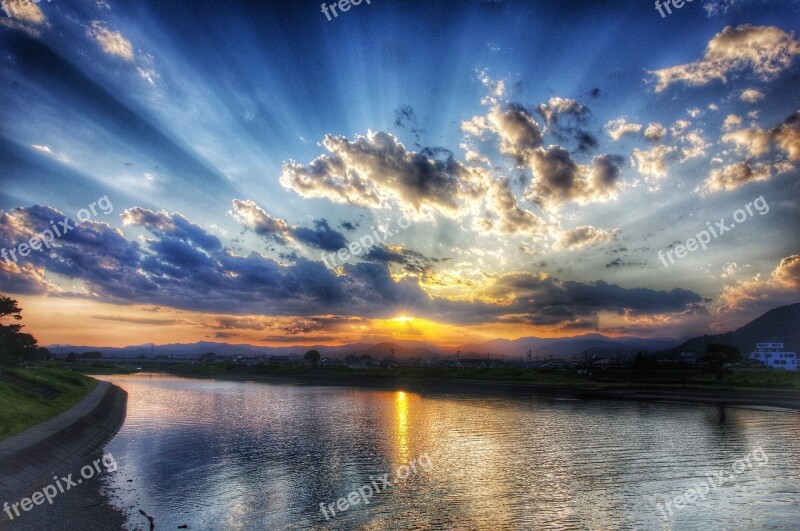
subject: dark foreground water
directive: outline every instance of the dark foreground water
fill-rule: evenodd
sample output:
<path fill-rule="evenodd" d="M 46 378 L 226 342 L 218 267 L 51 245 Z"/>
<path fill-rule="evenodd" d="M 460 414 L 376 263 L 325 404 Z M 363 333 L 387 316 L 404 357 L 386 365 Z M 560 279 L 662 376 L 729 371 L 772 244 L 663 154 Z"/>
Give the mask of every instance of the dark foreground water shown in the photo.
<path fill-rule="evenodd" d="M 139 508 L 154 516 L 160 529 L 262 529 L 800 529 L 800 415 L 793 413 L 656 403 L 557 401 L 534 398 L 410 394 L 350 388 L 316 387 L 183 379 L 152 375 L 102 377 L 129 392 L 128 415 L 124 427 L 108 448 L 121 468 L 110 479 L 116 491 L 115 504 L 131 512 L 130 528 L 146 528 Z M 358 502 L 342 511 L 335 507 L 338 499 L 349 497 Z M 380 480 L 387 473 L 392 487 Z M 329 521 L 319 508 L 324 503 Z"/>

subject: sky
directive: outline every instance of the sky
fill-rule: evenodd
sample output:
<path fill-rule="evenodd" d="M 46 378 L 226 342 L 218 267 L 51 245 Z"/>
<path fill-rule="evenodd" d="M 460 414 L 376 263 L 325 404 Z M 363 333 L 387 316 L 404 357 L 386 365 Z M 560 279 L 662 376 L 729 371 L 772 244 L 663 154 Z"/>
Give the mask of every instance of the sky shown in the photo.
<path fill-rule="evenodd" d="M 560 337 L 599 332 L 610 336 L 685 337 L 735 329 L 774 307 L 800 301 L 800 41 L 800 1 L 706 0 L 661 9 L 646 1 L 365 1 L 335 13 L 316 2 L 92 1 L 43 0 L 36 3 L 5 0 L 0 25 L 0 291 L 20 301 L 26 327 L 41 343 L 103 346 L 208 341 L 276 346 L 414 340 L 446 346 L 499 338 Z"/>

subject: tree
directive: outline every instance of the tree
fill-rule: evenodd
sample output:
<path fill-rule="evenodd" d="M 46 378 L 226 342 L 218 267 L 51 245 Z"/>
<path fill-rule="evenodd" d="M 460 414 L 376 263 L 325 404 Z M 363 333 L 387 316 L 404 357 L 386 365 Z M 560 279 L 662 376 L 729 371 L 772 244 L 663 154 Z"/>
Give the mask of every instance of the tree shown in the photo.
<path fill-rule="evenodd" d="M 0 324 L 0 363 L 12 364 L 19 358 L 26 359 L 35 359 L 37 352 L 37 340 L 30 334 L 20 332 L 23 325 L 17 324 L 12 324 L 6 325 Z M 8 316 L 17 321 L 22 319 L 21 313 L 21 309 L 18 305 L 17 301 L 4 295 L 0 295 L 0 320 Z"/>
<path fill-rule="evenodd" d="M 721 382 L 723 377 L 723 370 L 725 365 L 735 363 L 741 360 L 741 353 L 736 347 L 729 345 L 718 343 L 709 343 L 706 348 L 705 355 L 699 361 L 707 363 L 710 369 L 717 373 L 718 382 Z"/>
<path fill-rule="evenodd" d="M 310 350 L 306 352 L 303 359 L 310 362 L 312 366 L 316 367 L 321 357 L 320 353 L 316 350 Z"/>

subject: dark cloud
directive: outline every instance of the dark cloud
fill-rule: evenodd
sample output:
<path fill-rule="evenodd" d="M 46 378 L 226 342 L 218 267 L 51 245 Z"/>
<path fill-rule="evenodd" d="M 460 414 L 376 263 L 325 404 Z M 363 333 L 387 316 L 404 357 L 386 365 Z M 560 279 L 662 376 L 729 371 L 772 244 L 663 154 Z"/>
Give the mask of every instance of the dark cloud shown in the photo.
<path fill-rule="evenodd" d="M 297 227 L 293 229 L 292 234 L 296 240 L 306 245 L 327 251 L 336 251 L 347 246 L 347 241 L 343 234 L 332 229 L 324 218 L 313 221 L 314 228 Z"/>
<path fill-rule="evenodd" d="M 15 293 L 30 292 L 80 296 L 104 302 L 151 305 L 188 310 L 229 314 L 234 316 L 215 320 L 217 329 L 242 328 L 258 330 L 277 326 L 261 318 L 235 317 L 256 314 L 269 316 L 308 317 L 280 326 L 283 333 L 300 334 L 326 329 L 329 324 L 316 316 L 337 314 L 337 319 L 362 318 L 385 318 L 403 312 L 441 321 L 468 324 L 500 321 L 561 325 L 592 318 L 599 311 L 635 314 L 679 312 L 702 301 L 698 294 L 685 290 L 660 291 L 624 288 L 601 281 L 586 283 L 570 281 L 562 282 L 548 276 L 522 273 L 505 275 L 493 280 L 476 301 L 454 301 L 430 297 L 413 274 L 396 280 L 387 266 L 393 262 L 420 274 L 427 272 L 431 262 L 419 253 L 394 247 L 373 249 L 367 261 L 343 266 L 340 274 L 335 274 L 320 263 L 302 259 L 286 266 L 256 253 L 238 257 L 225 248 L 214 249 L 212 236 L 190 223 L 191 230 L 179 230 L 181 215 L 160 213 L 157 217 L 128 215 L 128 224 L 139 224 L 153 235 L 143 245 L 125 240 L 121 231 L 105 224 L 86 222 L 62 238 L 55 241 L 51 249 L 36 251 L 19 264 L 2 263 L 0 289 Z M 28 238 L 62 213 L 48 207 L 31 207 L 0 214 L 0 243 L 7 248 Z M 55 272 L 84 284 L 81 294 L 64 293 L 47 282 L 40 271 Z"/>
<path fill-rule="evenodd" d="M 336 251 L 347 246 L 347 240 L 343 234 L 331 228 L 327 220 L 319 219 L 313 221 L 313 228 L 291 226 L 290 224 L 283 220 L 275 218 L 251 201 L 233 200 L 234 215 L 242 223 L 257 234 L 282 245 L 286 245 L 288 240 L 294 240 L 307 246 L 327 251 Z M 280 255 L 285 259 L 296 259 L 296 254 L 292 252 L 284 252 Z"/>
<path fill-rule="evenodd" d="M 432 260 L 418 252 L 406 249 L 396 247 L 391 249 L 384 244 L 371 248 L 366 257 L 367 260 L 385 263 L 394 263 L 402 265 L 406 271 L 422 275 L 428 273 L 432 267 Z"/>

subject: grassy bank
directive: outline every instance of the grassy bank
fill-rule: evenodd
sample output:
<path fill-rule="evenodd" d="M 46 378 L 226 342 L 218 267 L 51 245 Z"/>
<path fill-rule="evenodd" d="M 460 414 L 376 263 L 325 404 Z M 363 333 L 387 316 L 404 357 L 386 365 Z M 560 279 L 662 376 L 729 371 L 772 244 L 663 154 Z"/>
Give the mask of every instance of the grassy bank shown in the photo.
<path fill-rule="evenodd" d="M 80 402 L 97 384 L 96 380 L 72 371 L 55 368 L 46 369 L 20 369 L 7 371 L 7 374 L 18 377 L 44 389 L 48 389 L 57 393 L 54 398 L 48 399 L 29 391 L 22 390 L 16 385 L 0 382 L 0 440 L 24 430 L 55 416 Z"/>

